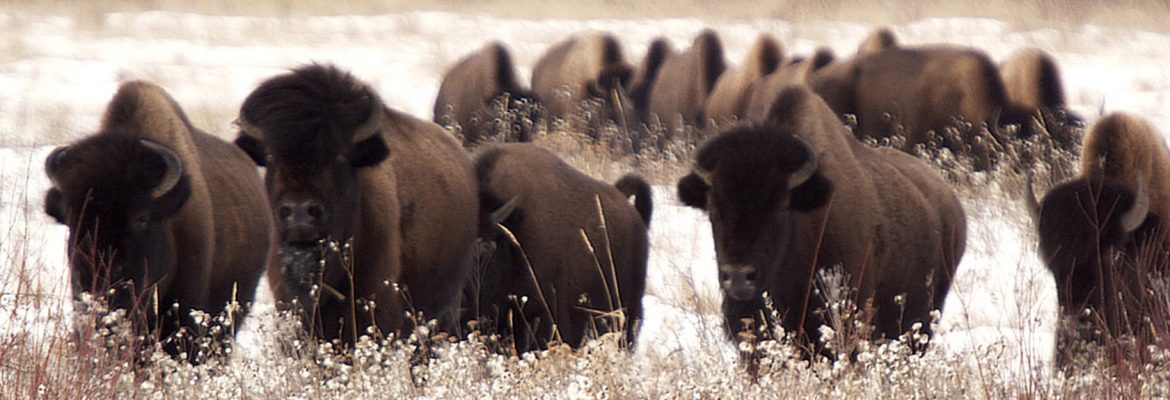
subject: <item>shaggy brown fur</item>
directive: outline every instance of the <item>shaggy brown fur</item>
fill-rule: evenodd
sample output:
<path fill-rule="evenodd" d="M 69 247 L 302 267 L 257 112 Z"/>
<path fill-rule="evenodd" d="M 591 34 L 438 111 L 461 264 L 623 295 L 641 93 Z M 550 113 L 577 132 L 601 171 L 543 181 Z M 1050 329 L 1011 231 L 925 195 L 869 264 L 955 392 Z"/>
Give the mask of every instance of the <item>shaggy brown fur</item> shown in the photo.
<path fill-rule="evenodd" d="M 704 108 L 706 118 L 718 124 L 743 118 L 750 97 L 752 85 L 779 68 L 784 59 L 783 48 L 776 38 L 769 34 L 761 34 L 753 46 L 749 51 L 742 65 L 738 68 L 732 68 L 724 72 L 719 78 L 707 99 Z"/>
<path fill-rule="evenodd" d="M 726 68 L 722 45 L 717 33 L 710 30 L 703 30 L 694 40 L 692 45 L 687 51 L 669 56 L 661 67 L 657 78 L 650 93 L 648 115 L 650 119 L 659 119 L 668 130 L 668 134 L 687 126 L 705 127 L 703 112 L 703 107 L 717 80 Z"/>
<path fill-rule="evenodd" d="M 818 48 L 810 60 L 799 59 L 779 67 L 776 71 L 753 83 L 747 92 L 747 100 L 743 113 L 743 119 L 750 121 L 762 122 L 766 119 L 778 94 L 790 85 L 801 84 L 807 84 L 816 70 L 820 69 L 834 60 L 834 56 L 830 50 L 823 48 Z"/>
<path fill-rule="evenodd" d="M 1129 114 L 1114 113 L 1096 122 L 1087 136 L 1083 150 L 1081 175 L 1050 190 L 1038 206 L 1039 249 L 1042 257 L 1055 279 L 1064 322 L 1076 328 L 1058 330 L 1058 341 L 1063 344 L 1057 353 L 1058 364 L 1065 368 L 1075 353 L 1067 350 L 1084 338 L 1100 345 L 1104 338 L 1146 332 L 1146 326 L 1156 326 L 1141 321 L 1161 308 L 1152 307 L 1145 294 L 1151 292 L 1149 273 L 1167 273 L 1170 260 L 1166 229 L 1161 223 L 1170 211 L 1170 153 L 1166 149 L 1161 135 L 1145 120 Z M 1164 293 L 1167 288 L 1160 288 L 1156 293 Z"/>
<path fill-rule="evenodd" d="M 403 318 L 404 311 L 421 311 L 425 318 L 438 318 L 444 329 L 455 330 L 463 283 L 470 274 L 479 207 L 471 164 L 460 145 L 439 126 L 384 107 L 374 89 L 334 66 L 308 65 L 266 80 L 248 96 L 240 110 L 241 135 L 236 140 L 260 165 L 267 165 L 267 183 L 282 240 L 282 263 L 268 275 L 279 305 L 286 308 L 296 299 L 304 310 L 305 328 L 320 338 L 351 343 L 370 329 L 376 334 L 407 333 L 414 321 Z M 327 240 L 353 244 L 336 253 L 318 243 Z"/>
<path fill-rule="evenodd" d="M 191 342 L 171 341 L 180 328 L 199 328 L 189 314 L 192 309 L 217 314 L 230 302 L 251 303 L 258 280 L 269 261 L 273 230 L 262 182 L 248 157 L 235 147 L 192 126 L 183 111 L 164 89 L 150 82 L 134 81 L 123 84 L 110 102 L 97 133 L 81 141 L 55 150 L 46 161 L 46 171 L 53 183 L 45 202 L 46 212 L 70 227 L 69 248 L 74 296 L 86 291 L 101 296 L 107 288 L 119 288 L 110 297 L 111 308 L 127 308 L 140 334 L 157 326 L 166 350 L 174 356 L 186 351 L 189 361 L 200 361 L 205 354 Z M 179 178 L 166 193 L 152 193 L 166 189 L 169 175 Z M 237 324 L 243 322 L 247 308 L 233 316 Z M 174 157 L 175 165 L 165 162 L 169 154 Z"/>
<path fill-rule="evenodd" d="M 1076 154 L 1081 141 L 1082 128 L 1084 124 L 1082 118 L 1069 110 L 1066 104 L 1061 72 L 1058 65 L 1051 55 L 1038 48 L 1018 50 L 1000 64 L 1000 71 L 1009 101 L 1038 118 L 1037 122 L 1042 123 L 1058 149 Z"/>
<path fill-rule="evenodd" d="M 529 144 L 504 144 L 486 149 L 477 156 L 476 167 L 481 189 L 481 206 L 485 213 L 514 200 L 515 211 L 500 223 L 516 237 L 519 248 L 492 223 L 484 238 L 497 244 L 496 255 L 484 276 L 493 277 L 483 283 L 481 315 L 495 319 L 501 332 L 512 332 L 519 352 L 545 347 L 550 340 L 558 339 L 577 348 L 589 334 L 624 330 L 629 345 L 634 345 L 642 316 L 642 296 L 645 290 L 646 266 L 649 250 L 647 228 L 651 212 L 649 186 L 639 178 L 629 175 L 618 182 L 618 187 L 588 177 L 561 160 L 550 151 Z M 634 194 L 637 207 L 631 206 L 626 198 Z M 604 220 L 596 202 L 599 195 Z M 527 303 L 517 304 L 520 298 L 527 298 Z M 613 313 L 622 310 L 619 318 Z"/>
<path fill-rule="evenodd" d="M 872 32 L 862 41 L 857 50 L 857 54 L 861 55 L 883 51 L 897 46 L 898 45 L 896 36 L 889 27 L 880 27 Z"/>
<path fill-rule="evenodd" d="M 910 330 L 916 322 L 929 334 L 930 311 L 941 308 L 966 245 L 966 222 L 961 204 L 952 189 L 925 163 L 891 148 L 873 149 L 853 139 L 831 109 L 806 87 L 794 86 L 781 92 L 766 122 L 735 127 L 713 138 L 697 151 L 694 171 L 678 182 L 679 199 L 687 205 L 708 211 L 712 223 L 726 321 L 732 334 L 746 328 L 744 320 L 759 323 L 758 317 L 766 314 L 762 293 L 767 292 L 781 320 L 766 323 L 778 323 L 813 349 L 820 349 L 818 327 L 830 323 L 820 311 L 827 305 L 822 297 L 812 293 L 814 273 L 840 264 L 848 279 L 854 304 L 875 306 L 873 336 L 892 338 Z"/>
<path fill-rule="evenodd" d="M 461 60 L 447 72 L 441 84 L 435 103 L 433 117 L 436 123 L 459 127 L 464 146 L 470 148 L 482 141 L 494 139 L 498 141 L 530 141 L 534 120 L 538 118 L 533 111 L 535 106 L 530 93 L 519 85 L 510 53 L 502 43 L 493 41 Z"/>
<path fill-rule="evenodd" d="M 531 85 L 534 96 L 545 108 L 548 122 L 558 119 L 566 120 L 583 115 L 582 111 L 592 108 L 596 115 L 582 126 L 570 124 L 573 128 L 584 130 L 596 137 L 598 129 L 608 122 L 632 129 L 637 123 L 636 107 L 625 92 L 625 87 L 634 74 L 631 66 L 625 61 L 621 47 L 616 37 L 607 33 L 595 33 L 574 36 L 552 46 L 534 65 Z"/>
<path fill-rule="evenodd" d="M 666 59 L 672 53 L 670 41 L 665 38 L 656 38 L 649 46 L 641 64 L 627 86 L 630 97 L 634 103 L 639 120 L 648 121 L 648 114 L 649 96 L 662 65 Z"/>
<path fill-rule="evenodd" d="M 1002 124 L 1020 124 L 1022 136 L 1031 134 L 1027 111 L 1007 102 L 1004 86 L 994 65 L 984 53 L 975 49 L 947 46 L 925 46 L 916 48 L 896 47 L 873 53 L 860 55 L 851 60 L 828 66 L 818 71 L 811 84 L 837 114 L 851 114 L 857 117 L 858 134 L 865 137 L 886 138 L 901 134 L 906 138 L 903 150 L 912 151 L 917 145 L 928 143 L 931 131 L 941 137 L 942 145 L 959 154 L 974 156 L 978 170 L 992 167 L 995 149 L 975 138 L 983 127 L 997 121 Z M 956 125 L 956 118 L 971 124 L 970 128 Z M 960 128 L 955 135 L 948 134 L 946 128 Z M 1009 138 L 989 139 L 1003 141 Z"/>

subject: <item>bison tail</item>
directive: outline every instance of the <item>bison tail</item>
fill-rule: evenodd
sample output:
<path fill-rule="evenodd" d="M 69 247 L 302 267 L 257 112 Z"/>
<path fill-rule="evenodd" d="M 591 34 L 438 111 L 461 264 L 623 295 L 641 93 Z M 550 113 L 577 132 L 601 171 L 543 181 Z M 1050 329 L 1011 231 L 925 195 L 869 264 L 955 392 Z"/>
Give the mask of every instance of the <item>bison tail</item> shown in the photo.
<path fill-rule="evenodd" d="M 632 173 L 624 176 L 613 185 L 627 197 L 634 196 L 634 204 L 635 208 L 642 218 L 647 228 L 650 226 L 653 206 L 652 202 L 651 187 L 642 177 Z"/>

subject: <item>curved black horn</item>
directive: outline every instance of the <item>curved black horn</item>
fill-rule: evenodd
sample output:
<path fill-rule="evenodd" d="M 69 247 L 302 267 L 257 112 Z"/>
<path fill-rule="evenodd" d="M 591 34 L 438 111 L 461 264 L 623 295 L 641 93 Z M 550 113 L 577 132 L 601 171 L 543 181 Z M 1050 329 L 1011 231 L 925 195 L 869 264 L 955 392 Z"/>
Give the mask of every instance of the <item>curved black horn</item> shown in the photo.
<path fill-rule="evenodd" d="M 165 174 L 160 182 L 151 192 L 151 198 L 156 199 L 172 190 L 184 173 L 182 163 L 173 151 L 157 143 L 147 140 L 138 140 L 143 146 L 159 155 L 164 161 L 167 167 Z"/>
<path fill-rule="evenodd" d="M 798 141 L 802 146 L 808 155 L 808 160 L 789 175 L 788 188 L 791 189 L 796 187 L 802 184 L 812 177 L 818 168 L 817 156 L 811 147 L 803 141 Z"/>
<path fill-rule="evenodd" d="M 1138 228 L 1144 222 L 1148 215 L 1150 199 L 1149 200 L 1148 186 L 1145 180 L 1144 176 L 1138 175 L 1138 186 L 1133 205 L 1121 217 L 1120 223 L 1125 232 L 1132 232 Z"/>
<path fill-rule="evenodd" d="M 61 157 L 67 153 L 69 149 L 69 146 L 60 146 L 53 150 L 46 158 L 44 167 L 46 175 L 49 177 L 53 187 L 59 188 L 58 179 L 56 178 L 60 175 Z"/>
<path fill-rule="evenodd" d="M 370 88 L 366 86 L 365 90 L 370 100 L 370 106 L 369 110 L 370 114 L 369 118 L 355 129 L 352 142 L 356 143 L 368 139 L 380 131 L 384 112 L 384 105 L 380 97 Z"/>

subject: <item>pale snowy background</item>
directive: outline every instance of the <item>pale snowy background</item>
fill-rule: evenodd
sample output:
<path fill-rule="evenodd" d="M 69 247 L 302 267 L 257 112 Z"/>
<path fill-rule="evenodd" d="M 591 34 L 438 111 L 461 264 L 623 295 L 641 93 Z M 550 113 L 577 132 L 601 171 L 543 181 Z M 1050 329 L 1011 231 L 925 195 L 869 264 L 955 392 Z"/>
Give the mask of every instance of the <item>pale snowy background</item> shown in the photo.
<path fill-rule="evenodd" d="M 40 202 L 48 183 L 41 170 L 43 159 L 54 146 L 75 140 L 96 129 L 101 111 L 121 81 L 148 78 L 167 88 L 199 126 L 228 140 L 234 135 L 230 123 L 239 104 L 260 80 L 306 62 L 333 62 L 379 88 L 387 104 L 428 120 L 442 73 L 456 60 L 494 38 L 509 45 L 523 78 L 548 45 L 580 30 L 607 30 L 624 41 L 627 59 L 637 64 L 651 39 L 664 35 L 681 49 L 704 27 L 719 31 L 730 63 L 737 64 L 761 31 L 780 37 L 789 54 L 808 54 L 817 46 L 830 46 L 840 57 L 850 54 L 873 26 L 852 23 L 797 22 L 769 19 L 714 22 L 691 19 L 580 20 L 528 20 L 429 12 L 353 17 L 224 17 L 165 12 L 113 13 L 95 20 L 23 15 L 11 11 L 0 16 L 0 336 L 13 329 L 33 329 L 68 310 L 64 246 L 66 231 L 43 214 Z M 1050 360 L 1056 314 L 1055 285 L 1034 254 L 1035 240 L 1021 205 L 993 192 L 990 197 L 964 199 L 970 221 L 968 248 L 942 318 L 941 351 L 964 353 L 977 349 L 999 349 L 1008 367 L 1032 368 L 1021 360 Z M 1062 68 L 1070 106 L 1091 122 L 1103 111 L 1128 111 L 1147 117 L 1164 133 L 1170 128 L 1170 35 L 1091 26 L 1057 29 L 1018 30 L 1008 23 L 990 19 L 950 18 L 922 20 L 892 27 L 905 45 L 940 42 L 977 46 L 999 61 L 1018 48 L 1033 46 L 1052 52 Z M 646 299 L 647 315 L 637 358 L 661 356 L 682 349 L 681 353 L 714 352 L 727 356 L 729 369 L 735 365 L 733 348 L 720 331 L 713 247 L 705 216 L 680 206 L 672 193 L 674 177 L 657 177 L 649 283 Z M 256 326 L 270 322 L 271 299 L 263 285 L 257 310 L 240 335 L 242 357 L 264 357 L 270 338 Z M 41 308 L 12 310 L 13 297 L 27 281 L 46 294 Z"/>

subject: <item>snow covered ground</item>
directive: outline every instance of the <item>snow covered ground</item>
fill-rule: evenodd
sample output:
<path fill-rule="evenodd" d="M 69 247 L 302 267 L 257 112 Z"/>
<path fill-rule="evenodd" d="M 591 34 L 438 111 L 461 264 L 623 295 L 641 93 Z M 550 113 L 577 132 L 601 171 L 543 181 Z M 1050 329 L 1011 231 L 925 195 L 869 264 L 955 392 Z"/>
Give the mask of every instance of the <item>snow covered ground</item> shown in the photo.
<path fill-rule="evenodd" d="M 654 37 L 667 36 L 677 48 L 686 47 L 701 29 L 709 27 L 720 32 L 730 62 L 736 65 L 761 31 L 778 36 L 790 54 L 808 54 L 817 46 L 827 46 L 843 57 L 874 27 L 851 23 L 765 19 L 722 21 L 692 19 L 628 20 L 528 20 L 429 12 L 353 17 L 228 17 L 162 12 L 113 13 L 94 21 L 0 12 L 0 336 L 13 327 L 35 326 L 11 318 L 35 320 L 68 311 L 64 247 L 66 231 L 41 212 L 41 199 L 48 185 L 40 166 L 51 147 L 80 138 L 96 128 L 103 108 L 121 81 L 148 78 L 166 87 L 199 126 L 227 139 L 234 135 L 230 124 L 243 97 L 265 78 L 306 62 L 333 62 L 377 87 L 388 105 L 428 119 L 442 73 L 459 58 L 495 38 L 509 45 L 523 77 L 548 45 L 580 30 L 611 30 L 624 41 L 627 58 L 636 62 Z M 1044 361 L 1051 358 L 1056 310 L 1054 285 L 1034 254 L 1035 240 L 1021 206 L 1003 196 L 964 199 L 970 220 L 969 245 L 942 317 L 941 349 L 961 353 L 998 344 L 1008 359 L 1025 356 Z M 1054 54 L 1062 68 L 1071 107 L 1092 122 L 1102 111 L 1128 111 L 1147 117 L 1164 133 L 1170 128 L 1170 35 L 1088 26 L 1071 29 L 1017 30 L 1008 23 L 989 19 L 955 18 L 922 20 L 892 27 L 905 44 L 944 42 L 980 47 L 998 61 L 1022 46 L 1038 47 Z M 677 204 L 669 182 L 678 177 L 660 177 L 664 184 L 656 187 L 649 284 L 640 354 L 665 354 L 675 351 L 718 351 L 734 359 L 733 349 L 720 333 L 713 249 L 706 216 Z M 52 301 L 42 309 L 12 311 L 15 275 L 24 270 Z M 260 355 L 267 338 L 255 325 L 264 318 L 253 318 L 240 335 L 245 357 Z M 272 308 L 268 296 L 256 307 L 261 315 Z"/>

